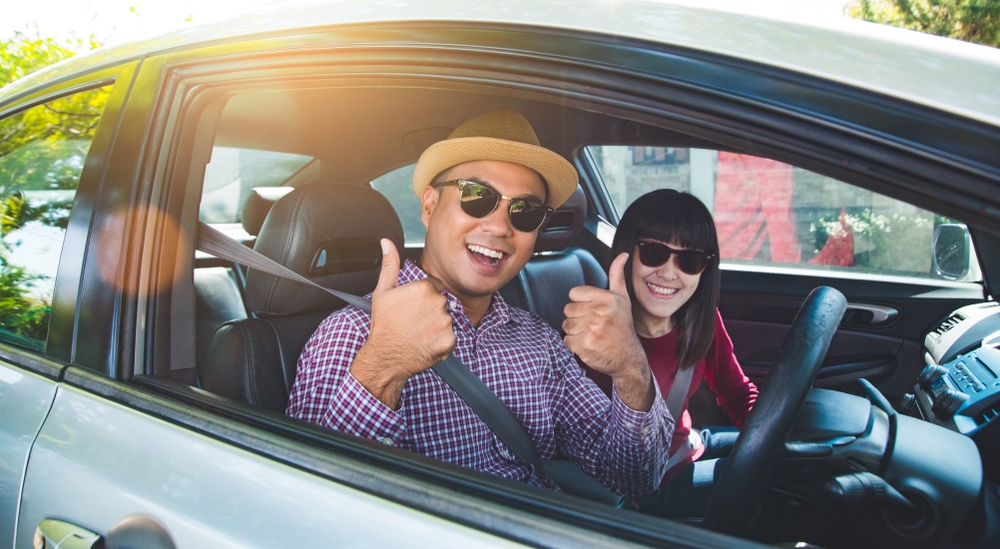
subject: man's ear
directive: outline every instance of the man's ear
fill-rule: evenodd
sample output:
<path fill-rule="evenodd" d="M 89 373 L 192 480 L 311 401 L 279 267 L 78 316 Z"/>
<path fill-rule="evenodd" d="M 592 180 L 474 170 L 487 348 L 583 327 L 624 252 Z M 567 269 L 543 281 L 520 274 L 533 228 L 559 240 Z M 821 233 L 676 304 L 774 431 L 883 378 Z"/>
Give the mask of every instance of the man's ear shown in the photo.
<path fill-rule="evenodd" d="M 423 191 L 421 197 L 421 220 L 425 227 L 425 230 L 429 225 L 429 220 L 434 210 L 437 206 L 440 198 L 440 190 L 428 185 Z"/>

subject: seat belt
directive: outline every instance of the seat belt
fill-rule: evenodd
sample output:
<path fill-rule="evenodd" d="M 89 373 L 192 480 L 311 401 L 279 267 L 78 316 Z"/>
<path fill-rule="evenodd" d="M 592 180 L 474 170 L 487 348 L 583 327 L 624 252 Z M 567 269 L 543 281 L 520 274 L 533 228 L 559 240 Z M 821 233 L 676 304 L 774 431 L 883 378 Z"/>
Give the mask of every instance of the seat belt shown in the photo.
<path fill-rule="evenodd" d="M 683 413 L 685 400 L 689 391 L 692 381 L 694 367 L 682 369 L 678 366 L 678 370 L 673 384 L 665 399 L 665 403 L 671 415 L 675 420 L 675 425 L 680 419 L 680 414 Z"/>
<path fill-rule="evenodd" d="M 679 367 L 672 386 L 665 399 L 665 403 L 668 410 L 675 422 L 675 426 L 680 424 L 686 398 L 691 386 L 695 367 L 693 366 L 683 369 Z M 703 443 L 697 430 L 691 428 L 687 440 L 672 454 L 668 458 L 666 469 L 668 471 L 677 464 L 690 458 L 696 453 Z"/>
<path fill-rule="evenodd" d="M 509 408 L 462 362 L 450 353 L 447 358 L 430 368 L 445 381 L 516 456 L 532 464 L 538 477 L 542 479 L 549 477 L 535 445 L 525 427 Z M 371 315 L 371 301 L 362 297 L 324 287 L 231 238 L 203 222 L 199 222 L 197 249 L 222 259 L 247 266 L 272 275 L 292 280 L 321 289 Z"/>

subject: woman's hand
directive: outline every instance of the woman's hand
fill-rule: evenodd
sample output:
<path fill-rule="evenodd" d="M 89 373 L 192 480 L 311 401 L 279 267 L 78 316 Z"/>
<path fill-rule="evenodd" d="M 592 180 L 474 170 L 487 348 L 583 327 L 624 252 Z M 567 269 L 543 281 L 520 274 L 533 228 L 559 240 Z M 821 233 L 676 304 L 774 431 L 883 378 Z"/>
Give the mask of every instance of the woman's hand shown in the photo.
<path fill-rule="evenodd" d="M 567 348 L 579 356 L 582 361 L 595 370 L 610 376 L 614 380 L 615 391 L 623 402 L 634 410 L 647 411 L 651 408 L 655 395 L 653 380 L 645 353 L 635 333 L 631 305 L 626 286 L 624 268 L 630 254 L 623 253 L 616 257 L 609 270 L 609 290 L 586 286 L 579 286 L 572 289 L 569 294 L 570 301 L 564 309 L 566 319 L 562 326 L 566 334 L 564 341 Z"/>

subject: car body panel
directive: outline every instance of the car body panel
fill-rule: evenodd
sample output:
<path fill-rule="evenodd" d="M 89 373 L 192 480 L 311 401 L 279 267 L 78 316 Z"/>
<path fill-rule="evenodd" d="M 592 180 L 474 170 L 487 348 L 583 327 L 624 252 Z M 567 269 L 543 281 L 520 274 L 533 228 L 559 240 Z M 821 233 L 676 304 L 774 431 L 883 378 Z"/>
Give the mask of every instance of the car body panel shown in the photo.
<path fill-rule="evenodd" d="M 311 33 L 335 26 L 375 22 L 443 22 L 456 21 L 511 24 L 580 30 L 657 42 L 767 64 L 874 91 L 995 124 L 1000 122 L 1000 99 L 993 91 L 1000 69 L 1000 51 L 947 39 L 918 37 L 914 33 L 850 20 L 822 24 L 761 18 L 689 5 L 644 1 L 622 2 L 537 2 L 518 0 L 506 3 L 502 9 L 486 4 L 433 1 L 403 4 L 386 0 L 382 2 L 349 1 L 267 7 L 223 22 L 186 29 L 133 44 L 102 49 L 88 55 L 87 61 L 74 65 L 59 64 L 0 91 L 0 103 L 23 92 L 42 78 L 61 79 L 82 68 L 89 70 L 135 59 L 143 52 L 161 53 L 184 47 L 241 40 L 268 35 L 280 29 L 299 28 Z M 914 64 L 924 68 L 920 71 L 909 71 Z"/>
<path fill-rule="evenodd" d="M 514 547 L 521 545 L 407 508 L 281 464 L 206 436 L 195 435 L 186 429 L 63 384 L 34 446 L 27 473 L 18 529 L 17 549 L 31 549 L 34 530 L 44 518 L 58 518 L 105 535 L 116 522 L 135 513 L 150 515 L 162 522 L 178 547 L 287 547 L 321 545 L 356 546 Z"/>
<path fill-rule="evenodd" d="M 54 399 L 57 385 L 55 381 L 0 361 L 0 545 L 13 544 L 22 484 L 30 450 Z"/>

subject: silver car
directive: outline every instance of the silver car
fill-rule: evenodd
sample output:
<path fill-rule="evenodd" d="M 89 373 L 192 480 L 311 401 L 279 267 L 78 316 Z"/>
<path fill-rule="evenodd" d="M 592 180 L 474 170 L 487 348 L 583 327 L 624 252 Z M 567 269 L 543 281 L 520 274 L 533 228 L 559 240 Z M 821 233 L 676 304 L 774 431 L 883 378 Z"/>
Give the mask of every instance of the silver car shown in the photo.
<path fill-rule="evenodd" d="M 0 544 L 28 547 L 591 546 L 723 547 L 807 543 L 831 547 L 996 547 L 1000 539 L 1000 308 L 993 299 L 1000 275 L 1000 51 L 850 20 L 824 26 L 641 0 L 464 2 L 361 0 L 275 7 L 147 40 L 95 50 L 0 88 Z M 573 493 L 543 491 L 288 418 L 283 414 L 299 351 L 320 321 L 343 303 L 315 289 L 248 269 L 228 256 L 205 252 L 203 223 L 325 285 L 362 295 L 374 287 L 379 265 L 368 244 L 382 230 L 394 230 L 405 257 L 418 258 L 424 238 L 409 180 L 418 155 L 464 120 L 494 108 L 516 108 L 532 122 L 543 145 L 565 156 L 582 176 L 576 198 L 553 214 L 525 271 L 501 293 L 559 327 L 566 292 L 542 289 L 537 278 L 601 285 L 603 273 L 585 270 L 582 258 L 607 267 L 614 228 L 627 205 L 650 189 L 668 187 L 695 193 L 715 214 L 722 248 L 722 312 L 739 360 L 763 392 L 705 515 L 670 521 Z M 814 352 L 817 319 L 798 309 L 816 286 L 835 287 L 849 303 L 825 356 Z M 299 225 L 271 209 L 294 189 L 334 183 L 347 194 L 322 205 L 323 218 Z M 720 425 L 728 421 L 707 391 L 689 405 L 696 425 Z M 382 211 L 350 198 L 357 189 L 384 196 Z"/>

